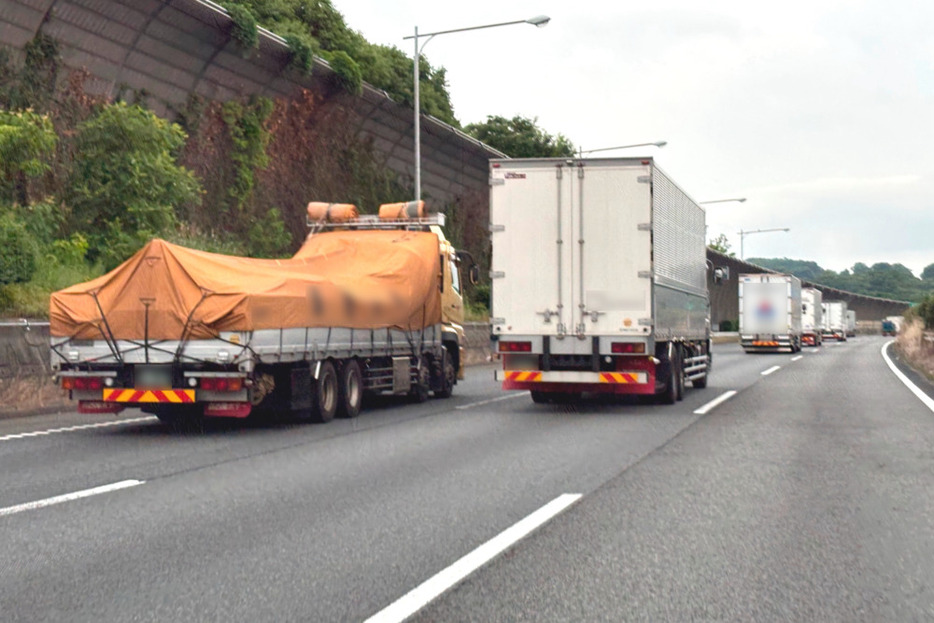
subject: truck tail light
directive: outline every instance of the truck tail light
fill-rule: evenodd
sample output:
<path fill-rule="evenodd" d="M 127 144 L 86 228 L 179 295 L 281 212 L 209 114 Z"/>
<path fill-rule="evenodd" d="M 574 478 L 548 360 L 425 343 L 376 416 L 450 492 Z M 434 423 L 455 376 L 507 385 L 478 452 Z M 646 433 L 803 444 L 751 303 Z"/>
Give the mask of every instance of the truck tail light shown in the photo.
<path fill-rule="evenodd" d="M 531 352 L 531 342 L 525 341 L 500 341 L 498 348 L 499 352 Z"/>
<path fill-rule="evenodd" d="M 98 390 L 104 388 L 104 382 L 102 378 L 94 377 L 63 377 L 61 380 L 61 385 L 62 389 L 71 390 Z"/>
<path fill-rule="evenodd" d="M 239 377 L 202 377 L 200 380 L 200 388 L 207 391 L 230 392 L 240 391 L 243 387 L 243 379 Z"/>
<path fill-rule="evenodd" d="M 611 352 L 615 354 L 645 354 L 645 343 L 617 342 L 613 342 L 611 345 Z"/>

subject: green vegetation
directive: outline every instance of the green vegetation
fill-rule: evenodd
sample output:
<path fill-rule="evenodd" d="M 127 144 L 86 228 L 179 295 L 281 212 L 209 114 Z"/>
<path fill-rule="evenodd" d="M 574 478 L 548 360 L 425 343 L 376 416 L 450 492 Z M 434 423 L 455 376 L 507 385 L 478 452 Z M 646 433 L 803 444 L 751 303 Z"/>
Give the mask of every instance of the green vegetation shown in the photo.
<path fill-rule="evenodd" d="M 918 304 L 910 309 L 907 315 L 909 318 L 916 317 L 922 321 L 926 330 L 934 330 L 934 292 L 923 297 Z M 934 265 L 930 265 L 926 268 L 930 268 Z"/>
<path fill-rule="evenodd" d="M 12 202 L 24 205 L 28 203 L 26 178 L 35 178 L 50 170 L 50 156 L 57 143 L 57 136 L 47 115 L 39 115 L 31 110 L 17 111 L 0 110 L 0 188 L 1 196 L 8 199 Z"/>
<path fill-rule="evenodd" d="M 478 139 L 512 157 L 565 157 L 574 155 L 574 147 L 570 140 L 560 134 L 553 136 L 541 129 L 537 124 L 537 118 L 529 118 L 518 116 L 508 119 L 498 116 L 488 116 L 486 122 L 471 124 L 465 127 L 465 131 Z"/>
<path fill-rule="evenodd" d="M 922 273 L 922 278 L 916 277 L 911 270 L 901 264 L 879 263 L 868 266 L 864 263 L 857 263 L 851 268 L 838 273 L 821 267 L 813 261 L 794 260 L 786 258 L 748 258 L 749 262 L 778 271 L 793 274 L 803 279 L 827 286 L 866 295 L 897 300 L 920 302 L 934 290 L 934 264 L 928 265 Z"/>
<path fill-rule="evenodd" d="M 222 117 L 227 126 L 233 146 L 229 155 L 234 167 L 234 177 L 227 191 L 233 202 L 233 207 L 237 213 L 241 213 L 252 195 L 255 184 L 254 172 L 266 168 L 269 162 L 266 150 L 271 135 L 265 125 L 273 109 L 273 101 L 263 97 L 255 97 L 246 107 L 233 100 L 224 103 L 222 109 Z"/>
<path fill-rule="evenodd" d="M 395 47 L 371 44 L 360 33 L 349 28 L 340 12 L 335 9 L 330 0 L 231 0 L 222 3 L 229 12 L 237 11 L 241 17 L 235 17 L 236 30 L 244 22 L 241 11 L 247 9 L 257 23 L 286 39 L 292 53 L 292 64 L 301 71 L 310 72 L 313 55 L 318 55 L 330 63 L 338 78 L 339 84 L 352 93 L 358 93 L 364 81 L 388 93 L 396 100 L 410 105 L 414 102 L 413 85 L 413 61 L 407 54 Z M 454 115 L 447 87 L 444 68 L 433 68 L 423 56 L 419 62 L 420 76 L 420 106 L 422 111 L 453 125 L 460 126 Z"/>
<path fill-rule="evenodd" d="M 191 172 L 176 164 L 176 157 L 186 138 L 183 130 L 136 105 L 117 103 L 106 106 L 95 116 L 78 126 L 75 142 L 76 148 L 72 171 L 64 197 L 71 210 L 68 229 L 86 235 L 89 243 L 88 257 L 93 261 L 101 259 L 107 269 L 113 268 L 153 237 L 171 230 L 176 224 L 176 210 L 179 205 L 196 200 L 201 188 Z"/>
<path fill-rule="evenodd" d="M 708 247 L 713 250 L 731 257 L 735 257 L 735 252 L 731 251 L 731 246 L 725 234 L 721 233 L 715 238 L 708 241 Z"/>

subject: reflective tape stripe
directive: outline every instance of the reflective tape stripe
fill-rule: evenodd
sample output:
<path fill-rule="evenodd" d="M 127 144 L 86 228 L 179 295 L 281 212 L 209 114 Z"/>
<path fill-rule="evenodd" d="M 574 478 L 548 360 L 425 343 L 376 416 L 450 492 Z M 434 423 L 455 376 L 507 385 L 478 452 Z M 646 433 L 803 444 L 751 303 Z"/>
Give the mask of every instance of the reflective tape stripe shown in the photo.
<path fill-rule="evenodd" d="M 108 402 L 133 403 L 193 403 L 195 399 L 195 390 L 191 389 L 138 390 L 134 389 L 104 389 L 103 394 L 103 401 Z"/>
<path fill-rule="evenodd" d="M 600 382 L 603 383 L 624 383 L 622 384 L 645 382 L 640 380 L 640 374 L 636 373 L 604 372 L 606 373 L 600 373 Z"/>
<path fill-rule="evenodd" d="M 541 380 L 542 373 L 537 371 L 506 371 L 506 379 L 510 381 L 525 382 L 533 382 Z"/>

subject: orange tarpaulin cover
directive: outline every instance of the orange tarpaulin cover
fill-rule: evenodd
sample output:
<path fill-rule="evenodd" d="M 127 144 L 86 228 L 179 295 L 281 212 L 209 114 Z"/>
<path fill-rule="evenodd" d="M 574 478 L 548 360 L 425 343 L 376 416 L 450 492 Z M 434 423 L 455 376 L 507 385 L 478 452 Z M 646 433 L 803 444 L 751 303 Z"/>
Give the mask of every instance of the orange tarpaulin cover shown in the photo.
<path fill-rule="evenodd" d="M 156 238 L 116 269 L 100 277 L 53 293 L 50 302 L 50 329 L 52 336 L 99 340 L 108 327 L 115 339 L 139 340 L 180 339 L 188 323 L 187 339 L 212 338 L 220 332 L 303 327 L 389 328 L 413 330 L 441 322 L 439 243 L 435 233 L 408 231 L 334 231 L 312 235 L 292 259 L 269 260 L 227 256 L 189 249 Z"/>

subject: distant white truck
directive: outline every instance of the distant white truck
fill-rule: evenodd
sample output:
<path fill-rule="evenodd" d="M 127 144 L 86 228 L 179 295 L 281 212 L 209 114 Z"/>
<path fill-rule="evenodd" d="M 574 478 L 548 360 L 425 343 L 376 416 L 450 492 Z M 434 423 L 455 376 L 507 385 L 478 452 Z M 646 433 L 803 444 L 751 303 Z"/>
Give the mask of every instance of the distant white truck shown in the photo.
<path fill-rule="evenodd" d="M 820 346 L 822 342 L 823 319 L 822 298 L 822 292 L 815 288 L 802 288 L 802 345 L 807 346 Z"/>
<path fill-rule="evenodd" d="M 802 326 L 802 291 L 800 279 L 792 275 L 765 273 L 739 274 L 739 328 L 741 345 L 746 352 L 797 352 L 801 350 Z"/>
<path fill-rule="evenodd" d="M 553 159 L 492 160 L 490 213 L 492 248 L 492 331 L 504 367 L 495 374 L 505 390 L 529 390 L 534 402 L 564 402 L 579 398 L 584 393 L 649 394 L 668 404 L 682 398 L 686 380 L 696 388 L 706 387 L 711 360 L 704 210 L 691 199 L 649 158 Z"/>
<path fill-rule="evenodd" d="M 827 301 L 823 303 L 824 310 L 823 339 L 834 339 L 838 341 L 847 341 L 847 303 L 844 301 Z"/>
<path fill-rule="evenodd" d="M 856 311 L 848 309 L 846 319 L 846 337 L 856 337 Z"/>

